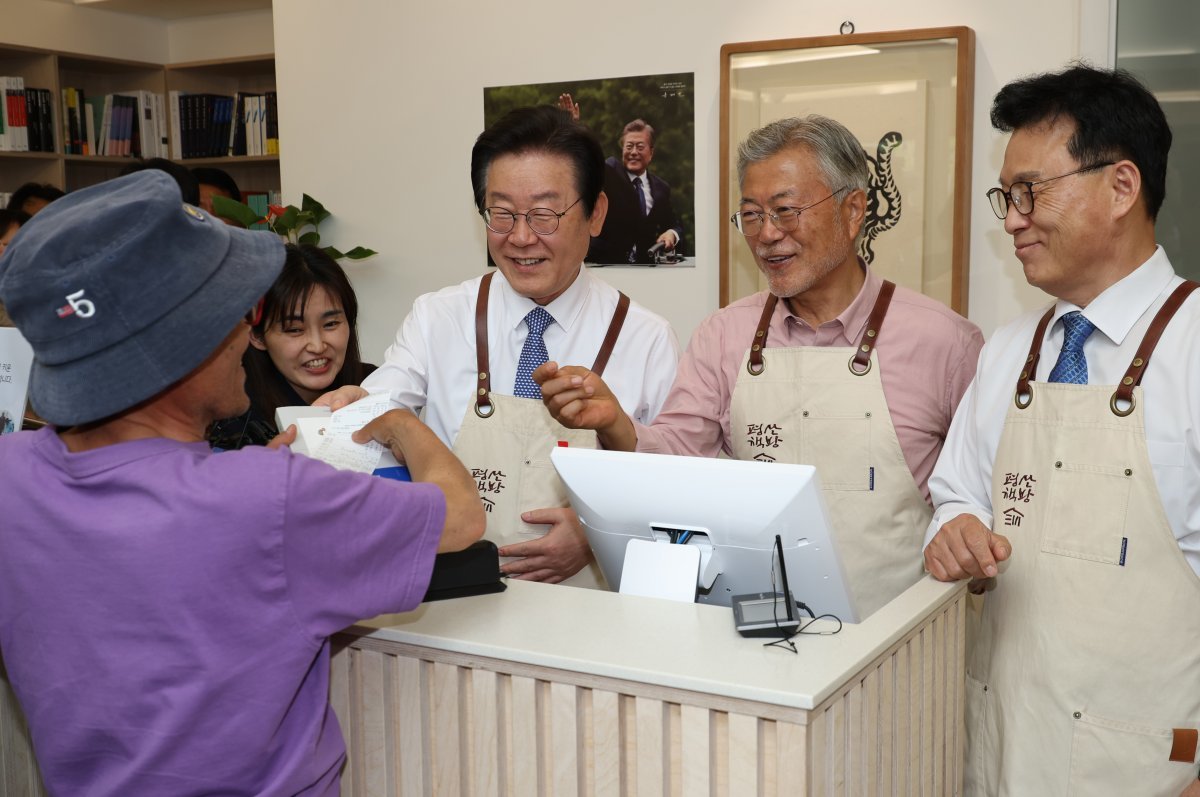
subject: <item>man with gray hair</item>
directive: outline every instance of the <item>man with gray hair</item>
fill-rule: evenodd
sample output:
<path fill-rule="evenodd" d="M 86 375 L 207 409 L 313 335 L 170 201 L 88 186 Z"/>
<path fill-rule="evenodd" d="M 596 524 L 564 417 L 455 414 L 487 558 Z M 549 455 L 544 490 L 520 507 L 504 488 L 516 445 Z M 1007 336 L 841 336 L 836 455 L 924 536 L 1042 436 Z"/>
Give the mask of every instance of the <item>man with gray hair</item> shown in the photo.
<path fill-rule="evenodd" d="M 650 426 L 638 424 L 621 412 L 603 382 L 584 368 L 548 363 L 535 373 L 550 411 L 566 426 L 595 429 L 604 448 L 700 456 L 728 455 L 740 459 L 816 465 L 860 613 L 865 618 L 920 578 L 922 535 L 931 515 L 927 482 L 959 401 L 973 375 L 982 337 L 977 327 L 934 300 L 879 278 L 855 254 L 866 210 L 867 160 L 859 141 L 839 122 L 816 115 L 779 120 L 755 131 L 739 147 L 740 204 L 730 220 L 745 238 L 770 288 L 714 312 L 694 333 L 665 406 Z"/>
<path fill-rule="evenodd" d="M 183 201 L 178 185 L 163 171 L 147 170 L 69 194 L 35 216 L 0 259 L 0 296 L 35 352 L 30 384 L 32 405 L 50 426 L 0 437 L 0 478 L 7 496 L 0 532 L 0 653 L 29 727 L 44 782 L 52 794 L 126 795 L 219 794 L 336 795 L 346 750 L 328 699 L 330 635 L 365 616 L 413 609 L 426 591 L 436 551 L 463 548 L 483 534 L 484 518 L 474 483 L 452 453 L 410 412 L 392 410 L 354 434 L 357 442 L 384 441 L 413 474 L 413 485 L 339 470 L 276 446 L 214 454 L 204 440 L 207 425 L 248 408 L 241 361 L 254 315 L 284 263 L 284 247 L 274 235 L 235 229 Z"/>

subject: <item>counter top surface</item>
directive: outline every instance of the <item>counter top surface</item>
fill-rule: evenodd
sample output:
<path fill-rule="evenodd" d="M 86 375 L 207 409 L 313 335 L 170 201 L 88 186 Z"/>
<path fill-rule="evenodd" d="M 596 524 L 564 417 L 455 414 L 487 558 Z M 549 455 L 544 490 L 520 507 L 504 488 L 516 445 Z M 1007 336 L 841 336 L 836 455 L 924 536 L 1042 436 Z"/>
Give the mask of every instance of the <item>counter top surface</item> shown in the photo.
<path fill-rule="evenodd" d="M 795 638 L 798 655 L 782 647 L 763 647 L 764 639 L 742 638 L 735 630 L 730 608 L 512 580 L 504 593 L 423 604 L 414 612 L 380 616 L 347 630 L 353 635 L 547 667 L 801 709 L 813 709 L 856 673 L 965 588 L 965 582 L 945 584 L 927 576 L 859 625 L 845 625 L 837 635 L 802 635 Z M 833 622 L 818 622 L 811 630 L 835 628 Z"/>

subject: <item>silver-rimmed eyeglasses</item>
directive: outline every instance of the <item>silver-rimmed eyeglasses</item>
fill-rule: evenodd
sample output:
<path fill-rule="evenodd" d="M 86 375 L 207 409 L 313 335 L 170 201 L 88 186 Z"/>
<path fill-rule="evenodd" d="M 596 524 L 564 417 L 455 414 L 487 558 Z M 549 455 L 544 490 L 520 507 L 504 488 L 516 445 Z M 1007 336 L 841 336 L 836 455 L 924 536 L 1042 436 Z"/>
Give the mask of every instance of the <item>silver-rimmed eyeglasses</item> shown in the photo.
<path fill-rule="evenodd" d="M 497 234 L 510 234 L 515 226 L 517 217 L 524 217 L 531 231 L 540 236 L 552 235 L 558 228 L 562 217 L 577 204 L 581 201 L 582 196 L 560 213 L 548 208 L 534 208 L 524 213 L 517 213 L 502 207 L 487 207 L 480 213 L 488 229 Z"/>
<path fill-rule="evenodd" d="M 730 220 L 741 234 L 748 237 L 758 235 L 766 218 L 770 218 L 774 226 L 780 231 L 789 232 L 797 227 L 802 213 L 822 203 L 848 188 L 843 186 L 820 200 L 801 207 L 779 207 L 773 212 L 768 212 L 752 210 L 742 210 L 735 213 L 731 216 Z"/>
<path fill-rule="evenodd" d="M 1068 173 L 1036 181 L 1018 181 L 1013 183 L 1007 192 L 999 187 L 990 189 L 987 194 L 992 209 L 997 218 L 1002 220 L 1006 219 L 1009 206 L 1014 207 L 1020 214 L 1028 216 L 1033 212 L 1035 192 L 1032 188 L 1036 185 L 1040 185 L 1067 177 L 1107 167 L 1115 162 L 1106 161 L 1089 165 Z"/>

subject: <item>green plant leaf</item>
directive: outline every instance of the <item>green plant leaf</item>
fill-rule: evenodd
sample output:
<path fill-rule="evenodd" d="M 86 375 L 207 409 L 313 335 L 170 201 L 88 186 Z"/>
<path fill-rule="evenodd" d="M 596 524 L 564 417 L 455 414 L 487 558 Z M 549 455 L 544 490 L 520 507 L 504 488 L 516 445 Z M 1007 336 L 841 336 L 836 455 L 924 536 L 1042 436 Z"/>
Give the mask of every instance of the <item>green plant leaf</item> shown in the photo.
<path fill-rule="evenodd" d="M 318 231 L 311 231 L 304 234 L 299 237 L 298 243 L 302 244 L 319 245 L 320 241 L 320 237 Z"/>
<path fill-rule="evenodd" d="M 214 213 L 219 216 L 230 218 L 247 227 L 262 221 L 261 217 L 247 205 L 223 196 L 213 196 L 213 203 Z"/>
<path fill-rule="evenodd" d="M 359 246 L 358 245 L 344 254 L 346 258 L 354 260 L 360 260 L 371 256 L 378 253 L 374 250 Z"/>
<path fill-rule="evenodd" d="M 330 217 L 331 213 L 319 202 L 306 194 L 302 194 L 302 210 L 313 213 L 314 223 L 318 224 L 326 219 Z"/>
<path fill-rule="evenodd" d="M 332 246 L 323 247 L 323 251 L 335 260 L 344 258 L 346 255 L 336 248 Z"/>
<path fill-rule="evenodd" d="M 273 227 L 276 232 L 281 234 L 290 232 L 296 228 L 299 214 L 299 210 L 295 206 L 289 205 L 285 207 L 285 212 L 281 217 L 277 218 Z"/>

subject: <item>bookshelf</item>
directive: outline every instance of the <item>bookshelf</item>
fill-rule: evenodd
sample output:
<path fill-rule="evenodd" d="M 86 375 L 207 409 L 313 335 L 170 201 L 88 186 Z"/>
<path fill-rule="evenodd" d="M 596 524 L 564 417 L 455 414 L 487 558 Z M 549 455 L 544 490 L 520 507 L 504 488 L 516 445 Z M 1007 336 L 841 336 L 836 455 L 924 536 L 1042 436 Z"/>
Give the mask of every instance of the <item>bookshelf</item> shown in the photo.
<path fill-rule="evenodd" d="M 62 88 L 83 88 L 89 98 L 118 92 L 149 91 L 163 96 L 165 106 L 169 91 L 234 95 L 237 91 L 259 93 L 276 90 L 274 55 L 265 55 L 166 65 L 83 55 L 0 43 L 0 76 L 21 76 L 27 88 L 47 89 L 51 92 L 54 152 L 0 152 L 0 193 L 9 193 L 28 181 L 48 183 L 69 191 L 117 177 L 131 157 L 64 154 Z M 214 166 L 228 171 L 243 190 L 280 190 L 279 155 L 256 155 L 178 159 L 184 166 Z M 164 121 L 169 124 L 169 107 Z"/>

